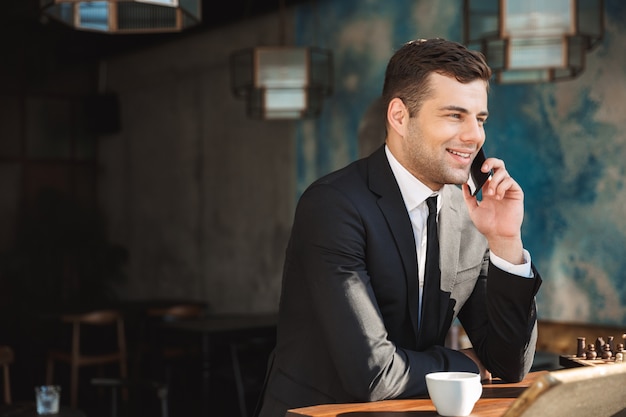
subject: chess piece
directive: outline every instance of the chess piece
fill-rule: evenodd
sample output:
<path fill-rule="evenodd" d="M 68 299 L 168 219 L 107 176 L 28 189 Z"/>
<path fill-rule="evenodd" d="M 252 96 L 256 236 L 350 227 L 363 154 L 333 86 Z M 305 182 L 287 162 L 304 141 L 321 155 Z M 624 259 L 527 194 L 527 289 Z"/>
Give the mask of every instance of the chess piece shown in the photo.
<path fill-rule="evenodd" d="M 603 349 L 601 355 L 602 359 L 607 360 L 611 359 L 613 355 L 609 344 L 607 343 L 606 342 L 603 346 Z"/>
<path fill-rule="evenodd" d="M 586 355 L 586 359 L 588 360 L 592 360 L 596 359 L 597 355 L 596 349 L 594 344 L 589 344 L 587 348 Z"/>
<path fill-rule="evenodd" d="M 605 342 L 603 338 L 602 337 L 598 337 L 595 342 L 595 347 L 596 353 L 600 353 L 604 350 L 603 349 Z"/>
<path fill-rule="evenodd" d="M 586 343 L 586 338 L 584 337 L 578 337 L 577 342 L 577 347 L 576 356 L 580 358 L 584 358 L 586 355 L 585 351 Z"/>
<path fill-rule="evenodd" d="M 615 352 L 615 349 L 616 347 L 614 343 L 614 336 L 608 336 L 607 339 L 607 344 L 609 345 L 611 352 Z"/>
<path fill-rule="evenodd" d="M 617 346 L 615 356 L 615 361 L 618 362 L 623 362 L 624 358 L 624 345 L 621 343 L 620 342 Z"/>

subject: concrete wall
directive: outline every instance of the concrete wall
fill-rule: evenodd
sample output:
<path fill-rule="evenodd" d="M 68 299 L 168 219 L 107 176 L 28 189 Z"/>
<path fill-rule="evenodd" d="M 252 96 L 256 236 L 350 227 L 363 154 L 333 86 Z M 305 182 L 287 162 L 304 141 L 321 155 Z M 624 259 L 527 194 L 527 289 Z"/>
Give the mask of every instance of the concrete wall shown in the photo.
<path fill-rule="evenodd" d="M 129 252 L 128 281 L 118 291 L 126 299 L 161 298 L 190 298 L 208 301 L 214 312 L 276 311 L 278 304 L 283 258 L 295 205 L 295 149 L 294 134 L 297 122 L 249 120 L 245 113 L 245 102 L 234 97 L 230 90 L 229 55 L 236 50 L 259 45 L 277 43 L 276 15 L 270 15 L 234 26 L 202 34 L 117 58 L 106 63 L 106 87 L 120 96 L 122 132 L 101 139 L 99 190 L 102 207 L 108 219 L 111 240 L 126 246 Z"/>

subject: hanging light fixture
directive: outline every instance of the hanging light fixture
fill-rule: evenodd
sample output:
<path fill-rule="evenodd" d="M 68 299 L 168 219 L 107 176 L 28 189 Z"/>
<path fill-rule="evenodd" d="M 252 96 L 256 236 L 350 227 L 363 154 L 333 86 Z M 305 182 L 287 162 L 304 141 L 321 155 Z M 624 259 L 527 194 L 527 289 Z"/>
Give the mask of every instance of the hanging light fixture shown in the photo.
<path fill-rule="evenodd" d="M 180 31 L 199 24 L 201 20 L 201 0 L 40 0 L 42 13 L 47 16 L 80 30 L 110 33 L 144 33 L 173 32 Z"/>
<path fill-rule="evenodd" d="M 332 55 L 330 51 L 315 47 L 284 46 L 284 0 L 280 0 L 281 30 L 281 46 L 261 46 L 234 52 L 231 56 L 231 77 L 233 94 L 237 97 L 247 99 L 247 113 L 249 117 L 260 119 L 295 119 L 315 117 L 320 113 L 324 98 L 332 92 Z"/>
<path fill-rule="evenodd" d="M 604 34 L 604 9 L 603 0 L 464 0 L 464 42 L 469 48 L 480 50 L 486 57 L 488 63 L 494 71 L 497 83 L 522 83 L 556 81 L 575 78 L 584 70 L 586 53 L 592 50 L 600 41 Z"/>

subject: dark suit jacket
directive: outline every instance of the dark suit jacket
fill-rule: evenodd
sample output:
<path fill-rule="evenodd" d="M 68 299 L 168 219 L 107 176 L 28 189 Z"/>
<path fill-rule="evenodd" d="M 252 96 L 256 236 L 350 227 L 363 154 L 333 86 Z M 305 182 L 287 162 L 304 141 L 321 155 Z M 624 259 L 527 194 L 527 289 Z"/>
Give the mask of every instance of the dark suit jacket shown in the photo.
<path fill-rule="evenodd" d="M 382 147 L 369 156 L 316 181 L 305 191 L 298 204 L 285 262 L 277 335 L 277 344 L 271 359 L 260 417 L 282 417 L 287 409 L 325 403 L 369 401 L 417 396 L 426 393 L 425 374 L 433 371 L 450 370 L 479 372 L 476 365 L 462 353 L 443 347 L 445 336 L 454 319 L 458 317 L 482 361 L 494 376 L 513 381 L 521 380 L 529 370 L 533 360 L 536 337 L 536 314 L 534 298 L 542 280 L 533 266 L 534 278 L 525 278 L 508 274 L 490 264 L 486 239 L 475 228 L 470 219 L 459 186 L 448 185 L 441 190 L 442 206 L 439 219 L 441 286 L 441 311 L 439 317 L 426 317 L 425 320 L 437 320 L 439 328 L 439 346 L 421 346 L 418 334 L 418 280 L 416 250 L 411 223 L 397 183 Z"/>

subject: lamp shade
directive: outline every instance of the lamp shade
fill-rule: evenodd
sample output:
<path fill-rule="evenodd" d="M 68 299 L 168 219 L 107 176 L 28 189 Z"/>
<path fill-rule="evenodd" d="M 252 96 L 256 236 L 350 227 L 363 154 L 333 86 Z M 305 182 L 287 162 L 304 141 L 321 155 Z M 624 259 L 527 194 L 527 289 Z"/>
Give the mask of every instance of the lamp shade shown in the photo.
<path fill-rule="evenodd" d="M 312 47 L 265 46 L 247 49 L 233 53 L 231 57 L 231 77 L 234 96 L 247 99 L 247 113 L 251 118 L 271 119 L 292 119 L 314 117 L 321 111 L 324 97 L 330 94 L 332 89 L 332 56 L 330 51 Z"/>
<path fill-rule="evenodd" d="M 110 33 L 141 33 L 176 32 L 197 25 L 201 20 L 201 0 L 44 0 L 40 0 L 42 13 L 47 16 L 80 30 Z"/>
<path fill-rule="evenodd" d="M 585 69 L 585 55 L 598 44 L 604 33 L 603 0 L 465 0 L 465 42 L 468 47 L 482 51 L 495 74 L 497 82 L 504 83 L 539 82 L 564 80 L 576 77 Z"/>

